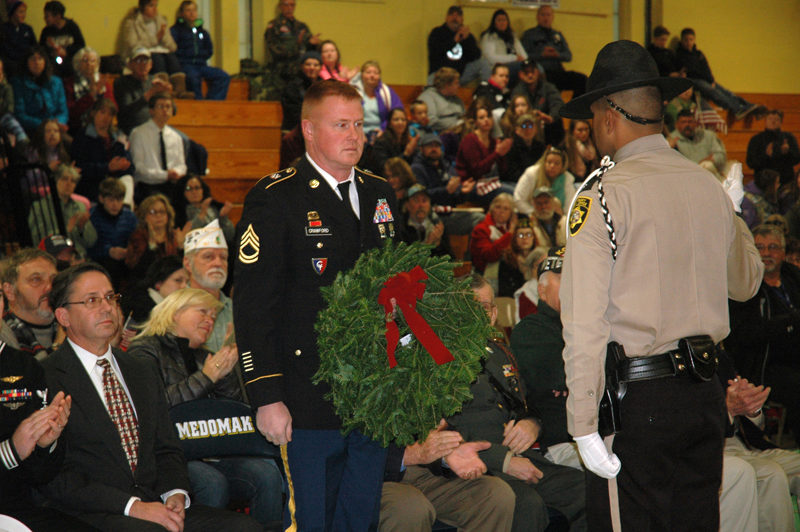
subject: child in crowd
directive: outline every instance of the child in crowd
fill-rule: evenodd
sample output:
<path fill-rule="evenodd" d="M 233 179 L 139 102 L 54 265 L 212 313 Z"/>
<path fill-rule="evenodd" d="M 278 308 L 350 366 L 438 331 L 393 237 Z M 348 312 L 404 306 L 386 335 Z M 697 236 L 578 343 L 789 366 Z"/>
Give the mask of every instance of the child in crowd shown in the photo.
<path fill-rule="evenodd" d="M 420 100 L 416 100 L 410 105 L 409 112 L 409 133 L 411 137 L 433 132 L 433 131 L 429 126 L 428 107 L 426 103 Z"/>
<path fill-rule="evenodd" d="M 90 220 L 97 233 L 97 239 L 94 246 L 88 248 L 88 254 L 91 259 L 106 267 L 111 275 L 113 283 L 116 288 L 121 288 L 120 284 L 126 272 L 124 261 L 127 251 L 128 239 L 139 223 L 136 217 L 129 209 L 124 207 L 123 201 L 126 190 L 124 184 L 116 178 L 108 177 L 99 184 L 99 203 L 91 209 Z"/>
<path fill-rule="evenodd" d="M 24 146 L 30 141 L 24 130 L 13 114 L 14 110 L 14 99 L 13 88 L 7 80 L 5 76 L 3 61 L 0 59 L 0 131 L 4 135 L 8 136 L 12 144 Z"/>

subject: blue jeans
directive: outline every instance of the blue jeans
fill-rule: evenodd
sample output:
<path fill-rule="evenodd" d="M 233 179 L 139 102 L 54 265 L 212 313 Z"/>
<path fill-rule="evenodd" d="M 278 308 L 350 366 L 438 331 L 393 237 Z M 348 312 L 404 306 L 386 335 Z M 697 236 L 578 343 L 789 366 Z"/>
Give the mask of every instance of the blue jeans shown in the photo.
<path fill-rule="evenodd" d="M 243 500 L 249 503 L 250 515 L 260 523 L 265 524 L 282 520 L 282 508 L 283 478 L 277 465 L 272 459 L 257 457 L 228 457 L 207 461 L 192 460 L 188 462 L 189 477 L 192 490 L 192 502 L 215 508 L 226 508 L 231 500 Z"/>
<path fill-rule="evenodd" d="M 202 80 L 206 80 L 208 85 L 207 94 L 205 98 L 209 100 L 225 100 L 230 82 L 230 76 L 223 70 L 205 65 L 201 65 L 181 64 L 186 75 L 187 89 L 194 92 L 195 98 L 199 100 L 204 98 L 202 91 Z"/>
<path fill-rule="evenodd" d="M 732 111 L 738 113 L 747 109 L 752 104 L 733 93 L 718 83 L 713 86 L 705 80 L 697 79 L 690 79 L 695 87 L 703 96 L 724 108 Z"/>

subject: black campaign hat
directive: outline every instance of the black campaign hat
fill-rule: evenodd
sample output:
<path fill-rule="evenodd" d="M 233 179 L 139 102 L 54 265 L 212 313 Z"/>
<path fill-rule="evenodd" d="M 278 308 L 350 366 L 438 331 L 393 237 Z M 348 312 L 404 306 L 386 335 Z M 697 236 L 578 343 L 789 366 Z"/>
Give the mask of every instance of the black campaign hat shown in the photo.
<path fill-rule="evenodd" d="M 592 118 L 591 104 L 602 96 L 629 89 L 647 86 L 655 86 L 661 90 L 663 100 L 670 100 L 692 86 L 691 80 L 679 77 L 660 77 L 656 63 L 648 51 L 639 44 L 632 41 L 620 40 L 605 45 L 598 54 L 586 85 L 586 93 L 570 101 L 561 108 L 560 113 L 562 118 L 581 119 Z"/>

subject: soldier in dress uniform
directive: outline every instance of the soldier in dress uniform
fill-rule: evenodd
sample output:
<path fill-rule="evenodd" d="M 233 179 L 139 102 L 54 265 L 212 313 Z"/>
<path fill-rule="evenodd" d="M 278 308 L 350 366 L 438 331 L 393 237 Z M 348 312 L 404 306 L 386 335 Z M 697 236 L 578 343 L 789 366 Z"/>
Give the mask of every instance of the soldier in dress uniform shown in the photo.
<path fill-rule="evenodd" d="M 376 530 L 386 450 L 356 430 L 343 437 L 332 403 L 323 397 L 331 389 L 324 383 L 315 386 L 310 381 L 320 365 L 314 323 L 324 303 L 319 289 L 332 283 L 338 272 L 350 269 L 361 253 L 394 238 L 399 231 L 394 192 L 384 179 L 354 167 L 364 149 L 363 114 L 360 96 L 350 85 L 329 79 L 309 87 L 303 103 L 301 125 L 307 151 L 296 166 L 262 178 L 247 195 L 237 233 L 234 294 L 234 322 L 246 388 L 253 407 L 257 409 L 257 427 L 270 441 L 281 446 L 287 473 L 291 478 L 288 518 L 303 531 L 328 530 Z"/>
<path fill-rule="evenodd" d="M 729 327 L 727 299 L 748 300 L 758 288 L 763 268 L 746 225 L 733 213 L 742 197 L 732 203 L 715 177 L 672 150 L 661 135 L 663 103 L 691 86 L 683 78 L 660 78 L 655 62 L 643 47 L 628 40 L 609 43 L 599 52 L 584 95 L 569 102 L 561 111 L 562 118 L 592 118 L 594 135 L 600 154 L 613 158 L 614 164 L 605 160 L 599 177 L 578 194 L 568 218 L 568 234 L 560 295 L 564 328 L 568 429 L 588 470 L 588 520 L 596 529 L 649 530 L 717 530 L 719 525 L 718 492 L 720 486 L 726 413 L 723 393 L 715 379 L 714 344 L 727 336 Z M 619 416 L 608 418 L 617 433 L 601 439 L 598 422 L 601 398 L 617 379 L 621 385 L 607 393 Z M 620 343 L 624 352 L 618 348 L 606 368 L 608 342 Z"/>

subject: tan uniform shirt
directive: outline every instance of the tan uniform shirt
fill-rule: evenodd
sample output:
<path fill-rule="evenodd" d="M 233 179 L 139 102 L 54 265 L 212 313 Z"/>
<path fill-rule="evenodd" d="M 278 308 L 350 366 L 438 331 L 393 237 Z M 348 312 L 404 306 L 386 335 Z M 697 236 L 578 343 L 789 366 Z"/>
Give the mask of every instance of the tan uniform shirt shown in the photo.
<path fill-rule="evenodd" d="M 617 261 L 613 261 L 608 234 L 597 194 L 597 186 L 581 193 L 567 221 L 571 235 L 567 242 L 560 293 L 566 347 L 563 354 L 569 396 L 567 406 L 569 432 L 576 437 L 596 432 L 598 406 L 605 383 L 604 369 L 607 343 L 614 340 L 622 344 L 628 357 L 660 354 L 677 347 L 679 338 L 708 333 L 717 343 L 729 334 L 728 297 L 742 301 L 754 296 L 763 275 L 763 265 L 746 225 L 733 212 L 731 202 L 715 177 L 670 148 L 662 135 L 650 135 L 626 144 L 614 154 L 616 165 L 602 179 L 606 199 L 614 224 L 618 246 Z"/>

